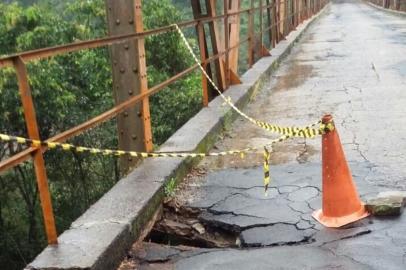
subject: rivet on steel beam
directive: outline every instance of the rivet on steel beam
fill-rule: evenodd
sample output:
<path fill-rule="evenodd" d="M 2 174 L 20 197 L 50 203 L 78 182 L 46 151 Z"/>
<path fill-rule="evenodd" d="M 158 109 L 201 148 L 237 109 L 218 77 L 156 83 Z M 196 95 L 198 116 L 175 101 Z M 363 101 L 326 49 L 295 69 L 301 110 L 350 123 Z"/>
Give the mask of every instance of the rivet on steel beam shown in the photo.
<path fill-rule="evenodd" d="M 120 24 L 120 20 L 118 18 L 116 21 L 116 25 L 119 25 Z"/>
<path fill-rule="evenodd" d="M 135 67 L 132 69 L 134 73 L 137 73 L 138 71 L 139 70 Z"/>
<path fill-rule="evenodd" d="M 128 161 L 132 161 L 134 159 L 132 157 L 128 157 Z"/>
<path fill-rule="evenodd" d="M 128 117 L 129 114 L 126 110 L 124 113 L 124 117 Z"/>
<path fill-rule="evenodd" d="M 125 73 L 125 69 L 123 68 L 121 68 L 120 71 L 121 73 Z"/>
<path fill-rule="evenodd" d="M 133 95 L 133 90 L 129 90 L 128 93 L 129 95 Z"/>
<path fill-rule="evenodd" d="M 131 24 L 135 23 L 133 22 L 135 21 L 131 18 L 132 19 L 129 19 L 128 23 Z"/>
<path fill-rule="evenodd" d="M 127 44 L 125 44 L 124 47 L 127 51 L 129 49 L 129 45 Z"/>
<path fill-rule="evenodd" d="M 137 116 L 140 117 L 142 116 L 142 112 L 140 111 L 138 111 Z"/>
<path fill-rule="evenodd" d="M 120 131 L 121 134 L 124 134 L 124 130 L 122 128 Z"/>
<path fill-rule="evenodd" d="M 137 139 L 137 136 L 134 134 L 132 134 L 132 139 L 135 140 Z"/>
<path fill-rule="evenodd" d="M 117 60 L 113 60 L 114 65 L 117 65 Z"/>

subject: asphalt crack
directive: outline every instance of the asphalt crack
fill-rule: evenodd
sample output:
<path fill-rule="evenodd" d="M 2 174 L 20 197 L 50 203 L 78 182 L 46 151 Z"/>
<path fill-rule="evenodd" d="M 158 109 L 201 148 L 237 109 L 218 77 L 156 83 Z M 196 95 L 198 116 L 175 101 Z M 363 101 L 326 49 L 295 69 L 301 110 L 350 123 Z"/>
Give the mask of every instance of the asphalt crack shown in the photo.
<path fill-rule="evenodd" d="M 339 257 L 346 258 L 359 265 L 360 265 L 370 268 L 370 266 L 357 260 L 350 256 L 345 254 L 338 254 L 333 250 L 329 248 L 321 248 L 321 249 L 331 253 L 332 254 L 336 257 Z"/>
<path fill-rule="evenodd" d="M 366 230 L 362 231 L 361 231 L 357 233 L 346 236 L 340 237 L 336 239 L 330 241 L 326 241 L 322 243 L 318 244 L 316 241 L 318 247 L 323 247 L 328 244 L 329 244 L 343 240 L 350 239 L 362 236 L 368 234 L 369 234 L 373 231 L 369 229 Z M 312 236 L 314 237 L 317 233 L 317 232 Z"/>

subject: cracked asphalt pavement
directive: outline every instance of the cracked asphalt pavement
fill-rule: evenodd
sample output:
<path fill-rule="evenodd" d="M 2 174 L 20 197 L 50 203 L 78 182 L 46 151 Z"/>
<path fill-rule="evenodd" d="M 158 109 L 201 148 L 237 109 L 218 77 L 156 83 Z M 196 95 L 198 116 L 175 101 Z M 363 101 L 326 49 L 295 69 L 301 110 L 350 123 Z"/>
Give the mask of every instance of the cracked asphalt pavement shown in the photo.
<path fill-rule="evenodd" d="M 140 269 L 358 269 L 406 269 L 406 215 L 395 218 L 382 218 L 370 217 L 340 229 L 327 229 L 316 222 L 311 216 L 312 211 L 321 207 L 321 143 L 319 138 L 313 140 L 295 139 L 274 146 L 272 150 L 271 171 L 272 180 L 268 196 L 264 197 L 262 164 L 262 153 L 251 153 L 243 159 L 235 156 L 205 158 L 198 166 L 208 173 L 188 181 L 179 198 L 187 207 L 200 210 L 199 221 L 206 226 L 219 228 L 236 234 L 239 248 L 212 249 L 180 246 L 167 246 L 145 242 L 141 253 L 137 253 Z M 406 116 L 406 17 L 392 15 L 375 9 L 360 1 L 333 1 L 323 16 L 310 27 L 299 42 L 262 89 L 255 96 L 244 112 L 256 118 L 283 125 L 305 125 L 317 121 L 325 113 L 332 113 L 359 193 L 363 200 L 385 190 L 406 190 Z M 266 144 L 274 136 L 238 118 L 229 132 L 216 145 L 214 150 L 232 149 Z"/>

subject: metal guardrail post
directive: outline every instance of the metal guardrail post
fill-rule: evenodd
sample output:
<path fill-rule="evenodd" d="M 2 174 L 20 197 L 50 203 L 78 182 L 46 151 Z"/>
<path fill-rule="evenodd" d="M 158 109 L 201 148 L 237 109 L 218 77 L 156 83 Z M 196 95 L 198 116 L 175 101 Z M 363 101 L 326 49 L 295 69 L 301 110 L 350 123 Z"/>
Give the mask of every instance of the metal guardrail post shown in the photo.
<path fill-rule="evenodd" d="M 278 13 L 278 22 L 280 25 L 281 40 L 285 40 L 286 32 L 286 22 L 287 18 L 286 13 L 286 1 L 288 0 L 280 0 L 278 8 L 279 8 Z"/>
<path fill-rule="evenodd" d="M 223 44 L 222 44 L 219 32 L 217 20 L 213 20 L 208 23 L 209 25 L 210 32 L 212 44 L 213 55 L 216 55 L 223 51 Z M 225 68 L 222 62 L 226 56 L 222 55 L 222 56 L 218 58 L 215 62 L 216 77 L 217 79 L 218 86 L 223 92 L 226 88 L 226 75 Z M 212 18 L 216 17 L 216 0 L 206 0 L 206 8 L 208 16 Z"/>
<path fill-rule="evenodd" d="M 250 3 L 250 10 L 248 14 L 249 17 L 248 22 L 248 33 L 249 37 L 248 52 L 248 64 L 251 68 L 254 63 L 254 36 L 255 38 L 254 29 L 253 14 L 254 0 L 251 0 Z"/>
<path fill-rule="evenodd" d="M 276 47 L 275 46 L 273 36 L 274 36 L 272 24 L 272 16 L 270 4 L 270 0 L 266 0 L 266 4 L 267 6 L 266 10 L 267 16 L 267 27 L 269 28 L 268 31 L 270 46 L 272 48 Z"/>
<path fill-rule="evenodd" d="M 260 12 L 259 19 L 260 29 L 259 48 L 259 53 L 260 57 L 263 57 L 270 56 L 269 50 L 268 50 L 263 41 L 264 38 L 263 37 L 264 30 L 263 29 L 263 11 L 264 13 L 263 4 L 263 0 L 260 0 L 260 4 L 259 11 Z M 265 9 L 268 10 L 268 7 Z M 272 48 L 272 43 L 271 46 Z"/>
<path fill-rule="evenodd" d="M 279 15 L 279 0 L 274 0 L 273 13 L 273 24 L 275 36 L 274 35 L 275 42 L 275 46 L 279 43 L 280 39 L 280 32 Z"/>
<path fill-rule="evenodd" d="M 209 76 L 212 76 L 211 66 L 205 62 L 209 53 L 208 51 L 206 35 L 205 36 L 204 23 L 199 21 L 196 27 L 196 30 L 198 37 L 199 48 L 202 65 L 204 69 Z M 201 75 L 202 81 L 202 85 L 203 107 L 207 107 L 210 100 L 213 98 L 214 94 L 212 90 L 209 85 L 208 81 L 203 71 Z M 200 1 L 196 0 L 192 0 L 191 3 L 194 16 L 195 20 L 203 17 Z"/>
<path fill-rule="evenodd" d="M 51 199 L 49 189 L 45 163 L 41 149 L 39 147 L 33 154 L 34 167 L 42 210 L 42 211 L 48 244 L 57 244 L 57 234 Z M 24 115 L 28 133 L 30 139 L 40 140 L 34 105 L 28 79 L 27 70 L 25 64 L 20 57 L 15 57 L 13 61 L 17 77 L 20 95 L 24 112 Z"/>
<path fill-rule="evenodd" d="M 239 11 L 241 7 L 241 0 L 229 0 L 229 33 L 230 33 L 229 38 L 229 47 L 232 48 L 229 53 L 229 72 L 230 84 L 232 85 L 236 84 L 240 84 L 241 82 L 238 75 L 239 57 L 239 52 L 240 48 L 239 44 L 240 40 L 240 15 L 238 14 L 230 15 L 231 14 Z"/>
<path fill-rule="evenodd" d="M 230 76 L 229 57 L 229 43 L 230 39 L 229 34 L 230 34 L 229 21 L 229 14 L 228 16 L 229 10 L 229 0 L 224 0 L 223 2 L 224 16 L 225 14 L 224 21 L 224 45 L 226 53 L 225 54 L 225 86 L 226 90 L 229 87 L 230 83 Z"/>
<path fill-rule="evenodd" d="M 144 38 L 133 40 L 128 40 L 120 44 L 111 45 L 110 52 L 112 64 L 113 88 L 115 103 L 119 104 L 138 94 L 142 93 L 148 90 L 146 69 L 146 63 L 144 43 Z M 119 148 L 124 150 L 151 151 L 153 147 L 150 114 L 148 98 L 144 98 L 140 104 L 126 110 L 117 116 L 117 129 Z M 106 0 L 107 16 L 109 35 L 139 33 L 143 31 L 142 11 L 141 0 L 126 0 L 122 1 Z M 135 167 L 139 160 L 133 157 L 120 157 L 120 171 L 125 175 L 131 168 Z"/>
<path fill-rule="evenodd" d="M 218 29 L 218 25 L 214 17 L 216 17 L 216 9 L 215 0 L 204 0 L 205 4 L 206 14 L 203 14 L 203 9 L 200 0 L 191 0 L 192 9 L 195 20 L 199 20 L 196 25 L 196 29 L 198 36 L 200 55 L 203 66 L 210 77 L 213 76 L 212 71 L 215 71 L 214 75 L 216 78 L 219 89 L 224 91 L 226 87 L 226 78 L 224 60 L 225 54 L 219 57 L 212 63 L 204 62 L 208 59 L 209 53 L 208 39 L 206 37 L 206 33 L 204 25 L 205 22 L 200 19 L 213 19 L 207 22 L 209 30 L 211 44 L 211 48 L 213 55 L 216 55 L 223 51 Z M 207 79 L 202 73 L 203 102 L 203 106 L 207 106 L 208 104 L 217 94 L 208 83 Z"/>
<path fill-rule="evenodd" d="M 148 91 L 147 67 L 146 66 L 145 42 L 143 38 L 141 39 L 137 39 L 138 55 L 136 62 L 138 66 L 139 77 L 140 83 L 140 93 L 144 93 Z M 152 132 L 151 123 L 149 102 L 149 98 L 147 97 L 142 100 L 141 106 L 142 108 L 143 130 L 144 138 L 143 142 L 146 151 L 149 152 L 153 150 Z M 144 30 L 142 10 L 142 0 L 135 0 L 135 15 L 134 13 L 135 21 L 135 33 L 142 33 Z"/>
<path fill-rule="evenodd" d="M 260 29 L 260 36 L 259 40 L 260 38 L 259 45 L 262 46 L 263 46 L 263 0 L 261 0 L 259 1 L 260 7 L 259 11 L 260 13 L 259 17 Z"/>
<path fill-rule="evenodd" d="M 283 4 L 284 18 L 283 23 L 284 21 L 284 39 L 286 39 L 286 36 L 289 34 L 290 30 L 290 0 L 282 0 Z"/>

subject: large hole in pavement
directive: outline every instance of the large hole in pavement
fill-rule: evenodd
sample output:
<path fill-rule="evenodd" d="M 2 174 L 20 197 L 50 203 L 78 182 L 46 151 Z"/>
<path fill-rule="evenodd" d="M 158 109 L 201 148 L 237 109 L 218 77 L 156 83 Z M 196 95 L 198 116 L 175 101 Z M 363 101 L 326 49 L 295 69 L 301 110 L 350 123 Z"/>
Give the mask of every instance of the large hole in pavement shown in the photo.
<path fill-rule="evenodd" d="M 194 209 L 183 206 L 177 204 L 175 199 L 165 200 L 163 207 L 163 212 L 161 218 L 157 221 L 149 234 L 145 239 L 146 242 L 150 242 L 172 246 L 189 246 L 203 248 L 213 248 L 236 247 L 238 246 L 238 235 L 220 228 L 206 226 L 198 220 L 198 216 L 202 211 L 198 209 Z"/>

